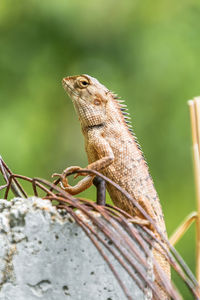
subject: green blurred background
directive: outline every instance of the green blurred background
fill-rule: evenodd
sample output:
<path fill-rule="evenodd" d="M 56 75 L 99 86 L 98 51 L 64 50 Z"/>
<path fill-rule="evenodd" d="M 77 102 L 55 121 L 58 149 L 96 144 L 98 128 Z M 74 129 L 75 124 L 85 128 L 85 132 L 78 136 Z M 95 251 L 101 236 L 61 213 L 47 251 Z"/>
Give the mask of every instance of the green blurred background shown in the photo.
<path fill-rule="evenodd" d="M 32 177 L 36 176 L 49 179 L 53 172 L 61 172 L 66 166 L 75 165 L 87 166 L 87 160 L 78 121 L 71 102 L 64 92 L 61 83 L 62 78 L 67 75 L 86 73 L 95 77 L 126 100 L 132 117 L 133 126 L 144 151 L 162 203 L 169 235 L 190 211 L 195 210 L 195 199 L 192 162 L 190 128 L 187 100 L 200 94 L 199 80 L 200 76 L 200 3 L 196 0 L 169 1 L 105 0 L 98 1 L 60 0 L 28 0 L 0 0 L 0 7 L 0 153 L 14 172 Z M 195 271 L 195 233 L 194 225 L 176 246 L 192 270 Z M 95 194 L 95 189 L 91 188 L 84 196 L 92 198 Z M 185 299 L 190 299 L 190 295 L 186 294 Z"/>

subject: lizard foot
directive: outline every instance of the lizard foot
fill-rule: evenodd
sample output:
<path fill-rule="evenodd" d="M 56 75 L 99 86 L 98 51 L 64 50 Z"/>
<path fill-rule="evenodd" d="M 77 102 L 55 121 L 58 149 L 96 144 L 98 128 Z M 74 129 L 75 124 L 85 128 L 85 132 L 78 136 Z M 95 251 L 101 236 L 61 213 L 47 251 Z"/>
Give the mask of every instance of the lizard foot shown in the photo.
<path fill-rule="evenodd" d="M 65 189 L 67 191 L 68 187 L 70 189 L 71 187 L 68 182 L 67 176 L 74 172 L 78 170 L 81 170 L 82 168 L 78 166 L 73 166 L 66 168 L 61 174 L 57 173 L 53 173 L 51 177 L 56 177 L 60 178 L 60 184 L 61 188 Z M 79 173 L 75 175 L 74 174 L 74 178 L 77 178 L 79 176 L 85 176 L 88 174 L 84 173 Z"/>
<path fill-rule="evenodd" d="M 55 176 L 59 177 L 60 181 L 60 185 L 62 189 L 63 189 L 70 194 L 73 195 L 79 194 L 81 192 L 85 190 L 91 186 L 94 176 L 91 176 L 83 172 L 78 173 L 83 176 L 86 175 L 88 175 L 81 180 L 74 186 L 69 185 L 67 178 L 67 176 L 78 170 L 82 170 L 83 169 L 77 166 L 73 166 L 64 170 L 62 174 L 55 173 L 51 176 L 53 177 Z"/>

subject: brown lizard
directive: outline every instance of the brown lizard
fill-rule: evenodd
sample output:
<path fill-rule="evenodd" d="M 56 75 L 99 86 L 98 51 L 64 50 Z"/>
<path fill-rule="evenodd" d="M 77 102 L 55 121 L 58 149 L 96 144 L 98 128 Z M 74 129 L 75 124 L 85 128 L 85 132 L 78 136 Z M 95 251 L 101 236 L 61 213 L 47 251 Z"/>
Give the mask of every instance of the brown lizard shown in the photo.
<path fill-rule="evenodd" d="M 159 199 L 142 152 L 131 127 L 130 118 L 126 107 L 120 99 L 93 77 L 86 75 L 70 76 L 63 79 L 63 87 L 71 98 L 78 115 L 85 141 L 85 147 L 88 158 L 89 164 L 86 168 L 99 171 L 125 189 L 145 210 L 154 221 L 162 233 L 166 236 L 166 230 L 161 207 Z M 142 215 L 124 195 L 111 185 L 107 183 L 107 189 L 114 204 L 132 215 L 140 218 L 144 217 Z M 73 171 L 81 168 L 74 166 L 66 169 L 61 176 L 63 186 L 65 190 L 71 194 L 75 194 L 79 193 L 92 185 L 94 176 L 88 175 L 85 177 L 74 186 L 69 186 L 66 176 Z M 170 278 L 170 268 L 168 263 L 162 255 L 158 252 L 154 251 L 154 255 L 160 266 Z M 163 293 L 161 299 L 167 299 L 167 295 Z"/>

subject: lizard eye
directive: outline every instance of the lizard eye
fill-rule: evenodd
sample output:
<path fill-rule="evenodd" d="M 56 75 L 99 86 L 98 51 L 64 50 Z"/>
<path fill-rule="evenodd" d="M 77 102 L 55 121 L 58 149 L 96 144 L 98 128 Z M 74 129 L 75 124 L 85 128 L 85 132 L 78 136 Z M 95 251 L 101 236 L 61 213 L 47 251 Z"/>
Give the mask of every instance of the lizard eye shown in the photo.
<path fill-rule="evenodd" d="M 79 87 L 81 88 L 85 88 L 89 85 L 89 81 L 85 78 L 79 78 L 77 82 Z"/>

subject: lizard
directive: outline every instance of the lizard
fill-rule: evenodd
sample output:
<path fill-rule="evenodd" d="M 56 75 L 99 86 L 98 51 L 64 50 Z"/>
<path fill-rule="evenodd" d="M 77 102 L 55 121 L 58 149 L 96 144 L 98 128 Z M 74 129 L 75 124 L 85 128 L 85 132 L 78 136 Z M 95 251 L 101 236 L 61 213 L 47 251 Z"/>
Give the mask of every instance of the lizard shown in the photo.
<path fill-rule="evenodd" d="M 80 122 L 85 144 L 85 149 L 87 154 L 89 165 L 86 167 L 100 172 L 122 187 L 135 199 L 154 221 L 162 233 L 167 237 L 166 228 L 163 216 L 161 205 L 147 164 L 140 146 L 133 131 L 128 111 L 124 101 L 94 78 L 84 74 L 85 75 L 69 76 L 62 79 L 64 89 L 72 100 L 74 106 Z M 73 166 L 67 168 L 60 176 L 63 189 L 73 195 L 77 194 L 90 187 L 93 183 L 94 175 L 87 175 L 74 186 L 69 185 L 66 176 L 72 172 L 81 168 L 77 166 Z M 119 191 L 108 183 L 106 187 L 113 202 L 116 206 L 132 215 L 140 218 L 144 218 L 137 208 Z M 154 257 L 164 271 L 170 280 L 170 267 L 163 255 L 154 250 Z M 168 299 L 165 293 L 161 291 L 162 295 L 161 299 Z"/>

